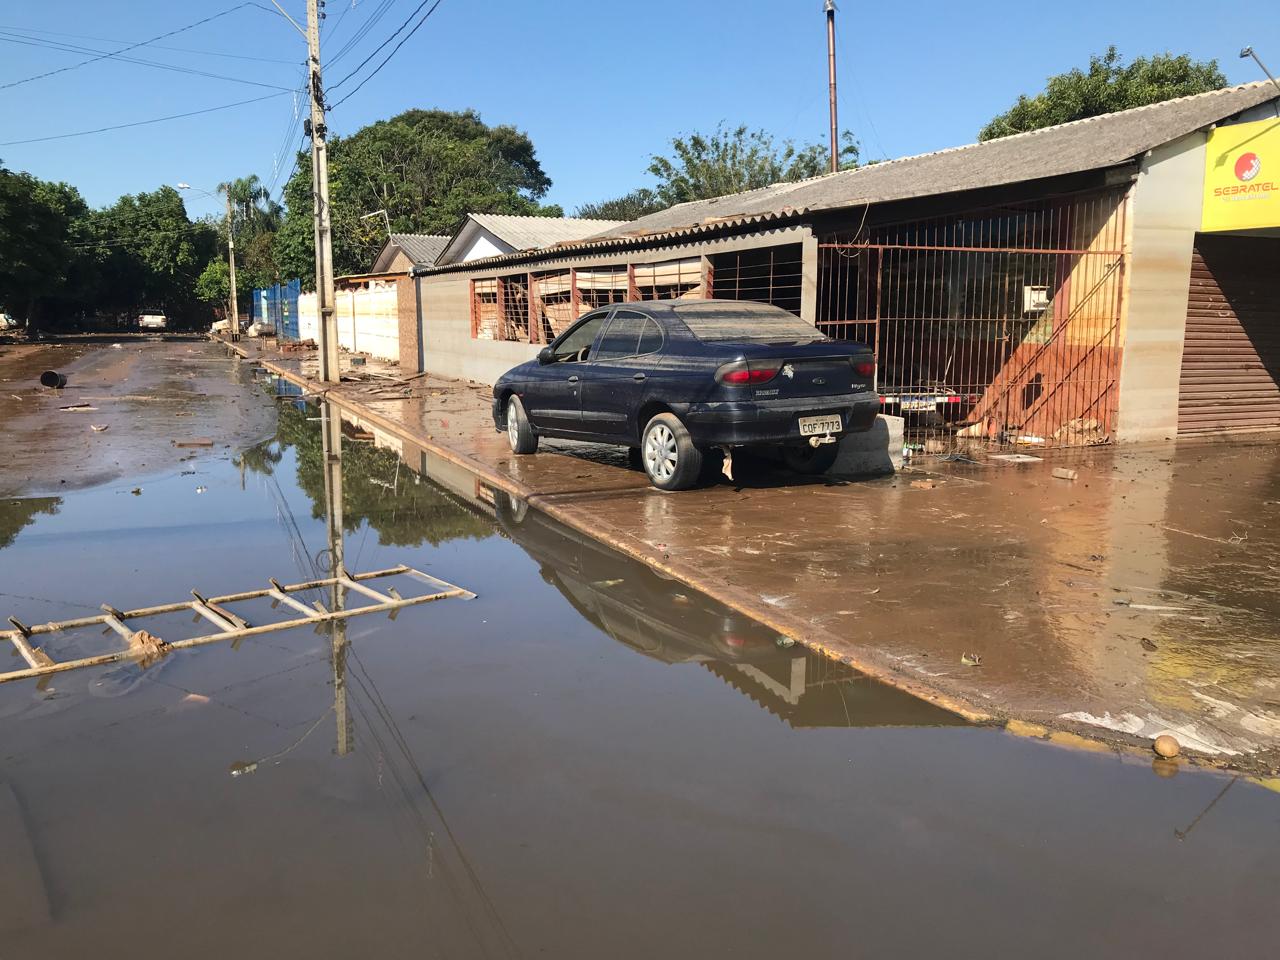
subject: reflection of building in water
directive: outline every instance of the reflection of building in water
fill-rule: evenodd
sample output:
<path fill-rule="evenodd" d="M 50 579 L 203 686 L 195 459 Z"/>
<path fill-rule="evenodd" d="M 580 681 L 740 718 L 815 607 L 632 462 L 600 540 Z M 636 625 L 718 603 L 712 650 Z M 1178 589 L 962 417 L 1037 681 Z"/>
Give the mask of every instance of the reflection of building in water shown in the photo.
<path fill-rule="evenodd" d="M 875 681 L 849 666 L 812 653 L 796 652 L 790 657 L 781 656 L 750 663 L 705 661 L 701 664 L 709 671 L 794 728 L 963 725 L 964 721 L 955 715 Z"/>

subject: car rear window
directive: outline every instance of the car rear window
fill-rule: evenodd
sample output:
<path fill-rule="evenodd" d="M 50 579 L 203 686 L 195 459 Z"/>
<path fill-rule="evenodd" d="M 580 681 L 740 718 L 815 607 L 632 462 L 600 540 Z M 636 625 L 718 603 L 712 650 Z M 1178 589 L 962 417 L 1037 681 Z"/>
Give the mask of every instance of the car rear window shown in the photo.
<path fill-rule="evenodd" d="M 698 339 L 706 341 L 749 340 L 784 341 L 811 341 L 828 339 L 811 324 L 782 309 L 765 305 L 726 305 L 719 309 L 701 304 L 696 307 L 674 308 L 678 317 Z"/>

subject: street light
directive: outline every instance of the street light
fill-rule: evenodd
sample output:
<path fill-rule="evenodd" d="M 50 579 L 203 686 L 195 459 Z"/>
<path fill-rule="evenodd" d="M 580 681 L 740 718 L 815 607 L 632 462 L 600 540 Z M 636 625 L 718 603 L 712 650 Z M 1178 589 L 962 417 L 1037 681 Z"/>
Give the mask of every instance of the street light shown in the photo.
<path fill-rule="evenodd" d="M 387 233 L 388 239 L 390 238 L 391 232 L 389 219 L 389 215 L 385 209 L 380 209 L 363 215 L 358 219 L 365 220 L 379 216 L 383 217 Z"/>
<path fill-rule="evenodd" d="M 1277 89 L 1280 90 L 1280 83 L 1275 76 L 1273 76 L 1254 51 L 1252 46 L 1246 46 L 1241 49 L 1239 56 L 1242 59 L 1252 58 L 1263 72 Z"/>
<path fill-rule="evenodd" d="M 232 208 L 229 187 L 225 185 L 220 190 L 226 195 L 226 225 L 228 238 L 229 281 L 230 293 L 229 314 L 227 328 L 228 339 L 233 342 L 239 341 L 240 337 L 236 275 Z M 210 197 L 217 196 L 213 192 L 200 188 L 194 187 L 188 183 L 180 182 L 175 185 L 180 190 L 192 190 Z"/>

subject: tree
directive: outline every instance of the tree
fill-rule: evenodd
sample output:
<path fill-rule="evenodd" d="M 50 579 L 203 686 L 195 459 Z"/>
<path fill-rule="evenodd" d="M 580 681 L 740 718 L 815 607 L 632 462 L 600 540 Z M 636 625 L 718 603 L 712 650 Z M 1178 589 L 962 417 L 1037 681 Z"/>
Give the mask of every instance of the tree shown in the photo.
<path fill-rule="evenodd" d="M 30 174 L 13 172 L 0 167 L 0 309 L 28 320 L 29 325 L 37 325 L 41 298 L 53 294 L 67 276 L 72 251 L 68 248 L 69 212 L 61 201 L 69 201 L 72 188 L 44 183 Z"/>
<path fill-rule="evenodd" d="M 386 209 L 393 232 L 449 233 L 471 212 L 561 216 L 561 208 L 538 203 L 552 184 L 541 167 L 529 136 L 510 126 L 489 127 L 475 111 L 412 110 L 370 125 L 347 137 L 333 137 L 329 142 L 330 199 L 335 272 L 342 274 L 366 270 L 386 240 L 381 219 L 361 221 L 362 214 Z M 312 212 L 313 199 L 310 163 L 302 156 L 284 191 L 286 213 L 275 244 L 275 257 L 283 276 L 309 278 L 314 276 Z"/>
<path fill-rule="evenodd" d="M 646 187 L 640 187 L 620 197 L 595 203 L 587 203 L 580 206 L 574 211 L 574 216 L 583 218 L 628 221 L 634 220 L 665 208 L 654 190 Z"/>
<path fill-rule="evenodd" d="M 1049 77 L 1044 91 L 1030 98 L 1022 94 L 1012 108 L 992 119 L 978 134 L 979 141 L 985 141 L 1054 125 L 1219 89 L 1228 84 L 1216 61 L 1195 61 L 1188 55 L 1157 54 L 1149 59 L 1140 57 L 1125 66 L 1114 44 L 1102 56 L 1091 56 L 1087 72 L 1078 68 Z"/>
<path fill-rule="evenodd" d="M 791 140 L 777 144 L 772 136 L 763 130 L 751 131 L 744 125 L 728 130 L 721 125 L 710 135 L 696 133 L 671 140 L 672 156 L 654 156 L 647 170 L 660 181 L 654 193 L 663 207 L 694 200 L 701 200 L 768 186 L 777 182 L 801 180 L 828 172 L 829 151 L 818 143 L 797 148 Z M 857 167 L 859 147 L 851 132 L 845 131 L 840 155 L 841 169 Z"/>

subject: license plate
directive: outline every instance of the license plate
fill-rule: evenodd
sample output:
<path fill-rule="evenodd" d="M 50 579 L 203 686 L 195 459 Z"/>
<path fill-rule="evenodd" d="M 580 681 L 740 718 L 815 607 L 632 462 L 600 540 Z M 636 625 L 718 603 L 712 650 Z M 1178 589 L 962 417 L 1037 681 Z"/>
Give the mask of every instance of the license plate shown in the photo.
<path fill-rule="evenodd" d="M 906 398 L 904 397 L 901 402 L 901 409 L 905 411 L 922 411 L 935 409 L 938 401 L 936 397 L 914 397 Z"/>
<path fill-rule="evenodd" d="M 798 418 L 799 429 L 802 436 L 814 436 L 827 434 L 838 433 L 842 430 L 842 420 L 840 415 L 802 417 Z"/>

